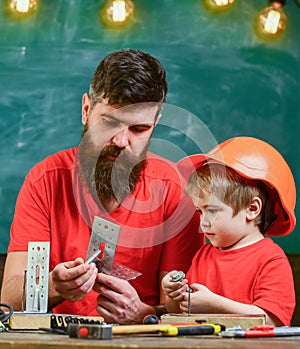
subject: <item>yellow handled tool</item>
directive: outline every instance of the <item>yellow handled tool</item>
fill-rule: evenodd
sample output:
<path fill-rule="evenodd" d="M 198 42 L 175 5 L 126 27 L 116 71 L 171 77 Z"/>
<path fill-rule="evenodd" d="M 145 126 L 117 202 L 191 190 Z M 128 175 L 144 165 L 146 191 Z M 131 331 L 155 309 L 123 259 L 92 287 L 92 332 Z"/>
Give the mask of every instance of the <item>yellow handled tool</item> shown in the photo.
<path fill-rule="evenodd" d="M 164 336 L 170 336 L 189 335 L 208 335 L 217 334 L 225 330 L 225 326 L 224 325 L 214 324 L 202 324 L 204 325 L 180 326 L 163 326 L 159 329 L 159 333 Z"/>

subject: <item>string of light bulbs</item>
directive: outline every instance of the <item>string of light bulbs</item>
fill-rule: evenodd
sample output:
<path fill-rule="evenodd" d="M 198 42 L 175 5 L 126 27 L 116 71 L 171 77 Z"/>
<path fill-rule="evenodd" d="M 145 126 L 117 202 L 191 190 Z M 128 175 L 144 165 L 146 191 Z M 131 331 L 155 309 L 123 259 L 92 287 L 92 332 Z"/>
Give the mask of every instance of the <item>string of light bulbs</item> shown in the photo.
<path fill-rule="evenodd" d="M 269 0 L 269 6 L 260 11 L 255 21 L 255 28 L 258 35 L 262 37 L 277 37 L 283 32 L 284 32 L 287 26 L 287 17 L 283 10 L 286 0 Z M 135 8 L 134 4 L 132 0 L 107 0 L 101 9 L 99 15 L 101 21 L 106 27 L 121 29 L 133 23 Z M 28 16 L 35 12 L 38 8 L 39 0 L 8 0 L 9 8 L 15 17 L 19 18 Z M 236 0 L 203 0 L 205 7 L 213 12 L 220 12 L 229 9 Z M 300 8 L 300 0 L 294 0 L 294 1 Z"/>

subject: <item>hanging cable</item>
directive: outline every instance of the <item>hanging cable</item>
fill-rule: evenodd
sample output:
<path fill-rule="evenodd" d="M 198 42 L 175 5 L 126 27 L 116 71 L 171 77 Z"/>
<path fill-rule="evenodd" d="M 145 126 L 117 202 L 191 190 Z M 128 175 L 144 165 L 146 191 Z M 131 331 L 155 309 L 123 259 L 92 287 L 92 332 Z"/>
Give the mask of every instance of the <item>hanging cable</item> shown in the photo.
<path fill-rule="evenodd" d="M 14 311 L 12 306 L 8 304 L 2 303 L 0 303 L 0 320 L 2 323 L 6 322 L 12 315 Z M 2 307 L 8 309 L 8 310 L 6 313 L 5 311 L 1 309 Z"/>

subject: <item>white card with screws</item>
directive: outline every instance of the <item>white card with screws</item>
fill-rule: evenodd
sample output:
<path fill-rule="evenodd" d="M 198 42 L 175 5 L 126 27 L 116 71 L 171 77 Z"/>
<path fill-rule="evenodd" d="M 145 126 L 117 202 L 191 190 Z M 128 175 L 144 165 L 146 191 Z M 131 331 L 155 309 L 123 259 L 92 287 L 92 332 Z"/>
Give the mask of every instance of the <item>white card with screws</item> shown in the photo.
<path fill-rule="evenodd" d="M 49 266 L 49 262 L 50 242 L 28 242 L 28 259 L 27 276 L 26 299 L 26 312 L 32 312 L 47 313 L 48 307 L 48 286 Z"/>

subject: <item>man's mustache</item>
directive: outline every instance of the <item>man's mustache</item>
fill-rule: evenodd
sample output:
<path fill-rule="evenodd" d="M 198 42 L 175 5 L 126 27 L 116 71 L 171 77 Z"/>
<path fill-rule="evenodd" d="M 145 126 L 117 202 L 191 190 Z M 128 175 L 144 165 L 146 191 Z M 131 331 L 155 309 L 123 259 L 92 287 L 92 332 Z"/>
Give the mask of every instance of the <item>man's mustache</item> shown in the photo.
<path fill-rule="evenodd" d="M 100 151 L 99 157 L 103 157 L 112 156 L 116 158 L 120 155 L 122 151 L 125 152 L 125 150 L 114 145 L 110 146 L 107 146 Z"/>

